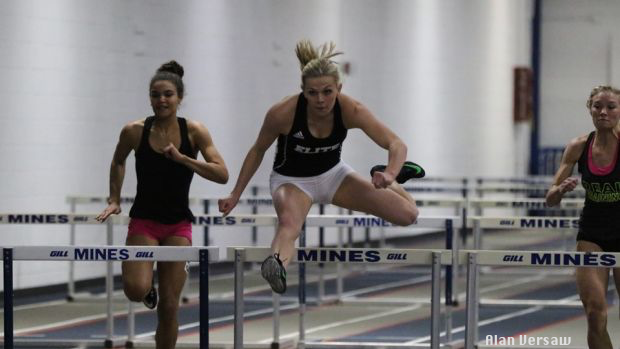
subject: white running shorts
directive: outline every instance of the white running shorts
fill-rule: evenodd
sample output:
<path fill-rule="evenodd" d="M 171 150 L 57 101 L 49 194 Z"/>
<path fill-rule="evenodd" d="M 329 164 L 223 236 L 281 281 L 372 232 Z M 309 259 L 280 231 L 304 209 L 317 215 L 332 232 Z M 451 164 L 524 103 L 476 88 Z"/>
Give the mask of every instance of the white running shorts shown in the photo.
<path fill-rule="evenodd" d="M 274 192 L 283 184 L 293 184 L 308 195 L 311 199 L 313 203 L 317 203 L 330 204 L 333 198 L 340 185 L 347 175 L 354 172 L 353 168 L 341 160 L 338 164 L 320 175 L 308 177 L 297 177 L 285 176 L 273 171 L 270 176 L 270 191 L 273 197 Z"/>

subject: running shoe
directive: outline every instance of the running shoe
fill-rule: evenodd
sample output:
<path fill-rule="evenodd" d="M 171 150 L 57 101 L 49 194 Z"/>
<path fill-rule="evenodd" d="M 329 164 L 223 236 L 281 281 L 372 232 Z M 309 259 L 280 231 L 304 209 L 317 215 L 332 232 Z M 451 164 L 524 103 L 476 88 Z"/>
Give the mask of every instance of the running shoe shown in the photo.
<path fill-rule="evenodd" d="M 425 175 L 425 171 L 421 166 L 407 160 L 403 165 L 399 173 L 396 178 L 396 181 L 401 184 L 404 183 L 410 179 L 415 178 L 423 178 Z M 383 172 L 387 166 L 383 165 L 377 165 L 372 168 L 370 172 L 371 176 L 377 171 Z"/>
<path fill-rule="evenodd" d="M 157 290 L 153 284 L 151 288 L 144 298 L 143 303 L 147 308 L 152 309 L 156 308 L 158 301 L 158 297 Z"/>
<path fill-rule="evenodd" d="M 273 255 L 266 258 L 263 262 L 261 266 L 261 274 L 264 279 L 269 283 L 273 291 L 277 293 L 282 294 L 286 291 L 286 271 L 282 264 L 277 253 Z"/>

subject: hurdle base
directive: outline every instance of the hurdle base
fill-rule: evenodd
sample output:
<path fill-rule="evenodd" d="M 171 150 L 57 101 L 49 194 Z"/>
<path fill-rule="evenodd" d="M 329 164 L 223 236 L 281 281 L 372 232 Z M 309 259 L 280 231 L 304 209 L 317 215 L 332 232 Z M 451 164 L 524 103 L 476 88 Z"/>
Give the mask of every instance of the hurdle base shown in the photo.
<path fill-rule="evenodd" d="M 277 342 L 272 342 L 270 348 L 273 349 L 280 349 L 280 344 Z"/>
<path fill-rule="evenodd" d="M 134 342 L 132 341 L 126 341 L 125 344 L 125 348 L 134 348 Z"/>

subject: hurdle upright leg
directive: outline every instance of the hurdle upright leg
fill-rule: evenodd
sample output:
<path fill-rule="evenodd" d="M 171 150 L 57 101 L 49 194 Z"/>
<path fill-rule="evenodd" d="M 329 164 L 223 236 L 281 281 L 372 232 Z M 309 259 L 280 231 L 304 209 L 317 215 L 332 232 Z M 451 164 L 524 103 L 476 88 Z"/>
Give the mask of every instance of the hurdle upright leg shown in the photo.
<path fill-rule="evenodd" d="M 336 287 L 337 299 L 342 302 L 343 296 L 343 267 L 341 263 L 336 264 L 336 275 L 337 273 L 336 282 Z M 338 241 L 337 248 L 343 248 L 344 232 L 344 227 L 338 227 Z M 343 215 L 345 209 L 339 208 L 339 215 Z"/>
<path fill-rule="evenodd" d="M 273 306 L 274 310 L 273 317 L 273 340 L 271 344 L 271 349 L 280 349 L 279 341 L 280 343 L 280 295 L 272 291 Z"/>
<path fill-rule="evenodd" d="M 209 345 L 209 269 L 208 271 L 209 265 L 208 263 L 209 259 L 209 251 L 205 249 L 201 249 L 199 252 L 199 305 L 200 309 L 199 320 L 200 335 L 199 342 L 200 349 L 208 349 Z"/>
<path fill-rule="evenodd" d="M 475 346 L 478 340 L 478 303 L 479 299 L 478 288 L 478 274 L 477 255 L 471 252 L 466 255 L 468 256 L 467 275 L 466 313 L 465 349 L 474 349 Z"/>
<path fill-rule="evenodd" d="M 234 294 L 234 349 L 243 349 L 243 332 L 244 310 L 243 280 L 244 276 L 243 274 L 245 255 L 244 249 L 240 248 L 235 248 L 234 271 L 234 285 L 235 289 Z"/>
<path fill-rule="evenodd" d="M 14 349 L 14 336 L 13 332 L 14 328 L 13 309 L 13 250 L 9 248 L 4 248 L 3 251 L 4 287 L 4 348 L 9 349 Z"/>
<path fill-rule="evenodd" d="M 107 334 L 106 339 L 104 342 L 104 348 L 112 348 L 114 345 L 113 341 L 114 331 L 113 297 L 114 287 L 113 265 L 112 261 L 107 261 L 106 264 L 107 271 L 106 276 L 106 295 L 107 315 L 106 330 Z M 107 245 L 112 247 L 113 243 L 113 227 L 112 220 L 108 220 L 106 227 L 107 231 Z"/>
<path fill-rule="evenodd" d="M 69 271 L 67 287 L 67 300 L 72 302 L 75 298 L 75 261 L 69 261 Z M 70 222 L 70 245 L 75 247 L 76 241 L 76 225 L 74 222 Z M 70 213 L 76 213 L 76 199 L 72 197 L 70 204 Z"/>
<path fill-rule="evenodd" d="M 432 276 L 431 280 L 432 284 L 431 297 L 431 349 L 439 349 L 440 329 L 440 300 L 441 296 L 440 292 L 441 286 L 441 252 L 432 252 Z"/>
<path fill-rule="evenodd" d="M 297 349 L 305 349 L 305 326 L 306 296 L 305 287 L 306 289 L 306 267 L 305 263 L 301 263 L 298 265 L 299 277 L 298 295 L 299 299 L 299 339 Z M 304 221 L 300 235 L 299 240 L 299 248 L 303 248 L 306 247 L 306 225 Z"/>

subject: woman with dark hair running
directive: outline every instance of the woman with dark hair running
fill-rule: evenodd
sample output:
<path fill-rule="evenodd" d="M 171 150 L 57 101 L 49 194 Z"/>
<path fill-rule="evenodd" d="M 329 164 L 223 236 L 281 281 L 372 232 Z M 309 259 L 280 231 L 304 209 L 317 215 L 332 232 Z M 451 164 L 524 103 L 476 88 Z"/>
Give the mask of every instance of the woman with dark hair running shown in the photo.
<path fill-rule="evenodd" d="M 189 207 L 189 189 L 194 172 L 206 179 L 222 184 L 228 182 L 228 173 L 224 161 L 217 150 L 206 127 L 199 122 L 177 116 L 177 110 L 184 96 L 183 69 L 177 62 L 171 61 L 161 66 L 152 78 L 149 87 L 150 103 L 155 115 L 131 122 L 123 127 L 111 164 L 109 206 L 96 218 L 103 222 L 112 214 L 121 213 L 120 198 L 125 171 L 125 161 L 132 149 L 136 159 L 137 191 L 135 200 L 129 214 L 130 218 L 126 245 L 151 246 L 192 246 L 192 225 L 193 215 Z M 157 307 L 158 323 L 155 339 L 157 349 L 175 348 L 178 332 L 177 315 L 180 295 L 187 276 L 184 262 L 157 262 L 159 291 L 153 285 L 153 261 L 127 261 L 122 264 L 124 292 L 131 301 L 142 302 L 150 309 Z M 196 159 L 199 152 L 205 160 Z"/>

